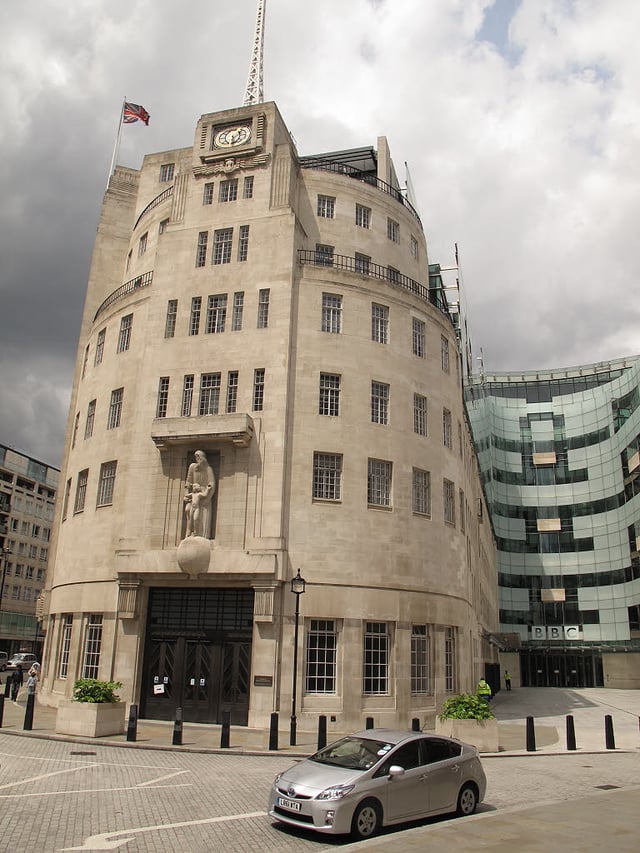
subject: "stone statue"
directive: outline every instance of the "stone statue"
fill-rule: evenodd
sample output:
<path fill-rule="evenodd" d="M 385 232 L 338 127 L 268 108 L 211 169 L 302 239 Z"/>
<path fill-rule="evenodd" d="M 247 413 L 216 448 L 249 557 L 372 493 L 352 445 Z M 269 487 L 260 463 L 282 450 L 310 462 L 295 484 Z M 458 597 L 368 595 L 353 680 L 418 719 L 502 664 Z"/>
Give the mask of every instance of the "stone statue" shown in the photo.
<path fill-rule="evenodd" d="M 212 501 L 216 488 L 216 479 L 206 455 L 203 451 L 199 450 L 195 452 L 195 461 L 189 465 L 185 486 L 185 512 L 187 519 L 186 536 L 199 536 L 207 539 L 211 538 Z"/>

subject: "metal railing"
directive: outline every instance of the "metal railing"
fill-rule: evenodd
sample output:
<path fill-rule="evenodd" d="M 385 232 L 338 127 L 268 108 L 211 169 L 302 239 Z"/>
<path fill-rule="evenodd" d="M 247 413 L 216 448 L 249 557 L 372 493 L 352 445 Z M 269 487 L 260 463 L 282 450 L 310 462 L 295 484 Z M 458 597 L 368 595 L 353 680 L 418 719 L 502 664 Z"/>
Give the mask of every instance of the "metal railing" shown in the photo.
<path fill-rule="evenodd" d="M 133 292 L 142 288 L 148 286 L 152 283 L 153 275 L 153 271 L 149 271 L 130 280 L 111 293 L 102 303 L 97 310 L 94 316 L 94 321 L 109 307 L 119 300 Z"/>
<path fill-rule="evenodd" d="M 302 169 L 318 169 L 332 172 L 338 174 L 342 174 L 355 180 L 358 180 L 373 186 L 391 196 L 400 203 L 421 223 L 420 216 L 408 200 L 399 189 L 385 182 L 368 172 L 364 172 L 349 165 L 332 161 L 326 161 L 318 160 L 312 158 L 300 158 L 300 165 Z"/>
<path fill-rule="evenodd" d="M 172 196 L 174 187 L 171 185 L 152 200 L 142 211 L 139 215 L 133 227 L 133 231 L 136 228 L 145 215 L 168 198 Z"/>

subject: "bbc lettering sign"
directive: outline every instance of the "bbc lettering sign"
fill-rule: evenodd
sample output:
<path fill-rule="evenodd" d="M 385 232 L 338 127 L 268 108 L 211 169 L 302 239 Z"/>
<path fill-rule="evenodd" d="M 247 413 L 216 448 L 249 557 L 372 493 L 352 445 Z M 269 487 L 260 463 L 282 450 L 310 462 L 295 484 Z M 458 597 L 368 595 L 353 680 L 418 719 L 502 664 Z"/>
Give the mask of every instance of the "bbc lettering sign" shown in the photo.
<path fill-rule="evenodd" d="M 578 625 L 542 626 L 535 625 L 531 627 L 531 639 L 540 641 L 545 640 L 560 640 L 573 641 L 582 639 L 582 633 Z"/>

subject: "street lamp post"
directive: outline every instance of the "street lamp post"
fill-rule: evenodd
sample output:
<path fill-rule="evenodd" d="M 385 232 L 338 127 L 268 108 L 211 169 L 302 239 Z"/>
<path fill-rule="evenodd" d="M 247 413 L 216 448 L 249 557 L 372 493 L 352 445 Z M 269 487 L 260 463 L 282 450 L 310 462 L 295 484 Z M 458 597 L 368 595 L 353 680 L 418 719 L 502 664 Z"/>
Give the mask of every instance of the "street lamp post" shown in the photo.
<path fill-rule="evenodd" d="M 8 555 L 12 554 L 12 550 L 3 546 L 1 550 L 2 568 L 0 579 L 0 632 L 2 629 L 2 603 L 4 590 L 7 559 Z"/>
<path fill-rule="evenodd" d="M 297 726 L 296 709 L 297 687 L 298 642 L 299 616 L 299 609 L 300 597 L 305 591 L 306 582 L 301 576 L 299 567 L 296 575 L 291 581 L 291 591 L 296 596 L 295 605 L 294 651 L 293 664 L 292 703 L 292 710 L 290 722 L 290 745 L 295 747 L 296 743 Z"/>

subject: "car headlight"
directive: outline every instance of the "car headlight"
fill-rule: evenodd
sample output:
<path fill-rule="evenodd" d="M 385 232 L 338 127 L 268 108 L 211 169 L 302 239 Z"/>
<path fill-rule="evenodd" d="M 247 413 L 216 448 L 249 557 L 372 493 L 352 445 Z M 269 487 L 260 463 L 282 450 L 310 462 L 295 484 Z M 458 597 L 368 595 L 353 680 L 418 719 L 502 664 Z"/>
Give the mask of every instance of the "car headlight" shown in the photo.
<path fill-rule="evenodd" d="M 337 785 L 325 789 L 316 796 L 316 800 L 338 800 L 343 798 L 354 789 L 355 785 Z"/>
<path fill-rule="evenodd" d="M 281 773 L 280 773 L 276 775 L 273 781 L 273 785 L 276 786 L 279 780 L 283 774 Z"/>

